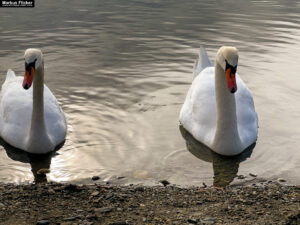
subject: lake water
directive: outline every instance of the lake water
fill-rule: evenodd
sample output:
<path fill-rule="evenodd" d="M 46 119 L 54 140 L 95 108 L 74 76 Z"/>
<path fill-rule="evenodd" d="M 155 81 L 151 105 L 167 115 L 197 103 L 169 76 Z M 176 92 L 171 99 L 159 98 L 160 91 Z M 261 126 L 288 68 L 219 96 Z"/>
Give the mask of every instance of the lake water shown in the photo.
<path fill-rule="evenodd" d="M 45 82 L 60 102 L 68 120 L 68 133 L 65 145 L 55 154 L 40 159 L 6 147 L 0 147 L 0 182 L 32 182 L 38 178 L 37 171 L 42 168 L 49 168 L 51 172 L 47 175 L 48 181 L 87 183 L 92 182 L 91 177 L 95 175 L 100 177 L 99 182 L 157 184 L 159 180 L 166 179 L 170 182 L 180 185 L 194 185 L 242 182 L 253 179 L 248 173 L 256 174 L 259 179 L 275 179 L 282 177 L 290 184 L 300 184 L 300 60 L 300 1 L 275 0 L 271 1 L 225 1 L 195 0 L 179 1 L 163 0 L 159 1 L 147 0 L 125 1 L 119 0 L 105 1 L 97 0 L 47 1 L 37 1 L 35 9 L 0 9 L 0 71 L 2 84 L 8 67 L 12 69 L 19 75 L 24 75 L 24 64 L 23 55 L 26 48 L 37 47 L 43 50 L 45 61 Z M 213 61 L 219 47 L 223 45 L 233 45 L 239 49 L 239 63 L 238 72 L 252 92 L 259 119 L 259 136 L 255 147 L 247 152 L 241 157 L 231 159 L 219 157 L 196 143 L 179 126 L 178 119 L 180 110 L 191 82 L 194 62 L 197 57 L 200 44 L 204 46 Z M 247 179 L 239 180 L 235 175 L 244 175 Z"/>

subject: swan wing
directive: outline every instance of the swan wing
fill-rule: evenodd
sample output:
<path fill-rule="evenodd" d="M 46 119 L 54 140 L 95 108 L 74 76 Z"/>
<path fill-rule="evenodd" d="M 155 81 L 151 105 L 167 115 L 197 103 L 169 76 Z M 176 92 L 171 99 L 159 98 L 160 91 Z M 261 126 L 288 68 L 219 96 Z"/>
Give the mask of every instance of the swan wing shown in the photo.
<path fill-rule="evenodd" d="M 22 149 L 26 146 L 26 139 L 29 135 L 31 125 L 31 121 L 33 102 L 33 88 L 26 90 L 22 87 L 23 77 L 15 76 L 13 71 L 9 70 L 5 81 L 2 87 L 0 99 L 0 134 L 3 139 L 14 147 Z M 47 132 L 54 144 L 57 145 L 61 143 L 65 139 L 67 126 L 64 114 L 57 100 L 48 87 L 44 84 L 44 113 Z"/>
<path fill-rule="evenodd" d="M 7 142 L 15 147 L 22 149 L 25 144 L 26 140 L 25 140 L 28 136 L 29 131 L 31 122 L 32 106 L 32 90 L 23 90 L 22 85 L 23 77 L 18 77 L 14 75 L 13 71 L 9 70 L 5 81 L 2 87 L 0 101 L 0 129 L 1 137 Z"/>
<path fill-rule="evenodd" d="M 258 119 L 257 114 L 255 110 L 253 98 L 251 92 L 239 76 L 237 74 L 236 78 L 237 82 L 238 90 L 236 93 L 237 118 L 238 126 L 238 130 L 241 141 L 244 148 L 246 148 L 255 142 L 257 138 Z"/>
<path fill-rule="evenodd" d="M 67 127 L 66 122 L 66 120 L 63 112 L 57 100 L 48 87 L 45 84 L 44 89 L 44 112 L 45 120 L 47 131 L 51 139 L 55 145 L 56 146 L 65 140 Z"/>
<path fill-rule="evenodd" d="M 208 56 L 204 47 L 200 46 L 199 55 L 199 56 L 195 63 L 194 68 L 194 78 L 200 74 L 206 67 L 212 67 L 213 65 L 213 64 L 210 60 Z"/>
<path fill-rule="evenodd" d="M 180 122 L 187 131 L 192 134 L 194 138 L 203 143 L 209 147 L 211 146 L 215 134 L 216 126 L 216 110 L 214 80 L 214 67 L 207 67 L 194 79 L 188 93 L 180 113 Z"/>

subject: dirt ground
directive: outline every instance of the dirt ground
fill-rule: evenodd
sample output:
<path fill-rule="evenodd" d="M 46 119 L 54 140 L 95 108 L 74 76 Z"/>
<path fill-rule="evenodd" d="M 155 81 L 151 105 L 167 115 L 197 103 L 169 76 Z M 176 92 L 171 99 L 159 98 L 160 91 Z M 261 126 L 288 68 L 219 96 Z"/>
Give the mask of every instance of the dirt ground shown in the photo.
<path fill-rule="evenodd" d="M 55 183 L 22 185 L 0 184 L 0 224 L 41 224 L 60 224 L 64 225 L 75 224 L 89 225 L 94 224 L 115 225 L 138 224 L 238 224 L 300 224 L 300 186 L 284 186 L 276 182 L 266 182 L 265 184 L 230 187 L 223 189 L 197 187 L 183 188 L 167 185 L 166 187 L 162 185 L 153 187 L 137 186 L 84 185 L 62 184 Z"/>

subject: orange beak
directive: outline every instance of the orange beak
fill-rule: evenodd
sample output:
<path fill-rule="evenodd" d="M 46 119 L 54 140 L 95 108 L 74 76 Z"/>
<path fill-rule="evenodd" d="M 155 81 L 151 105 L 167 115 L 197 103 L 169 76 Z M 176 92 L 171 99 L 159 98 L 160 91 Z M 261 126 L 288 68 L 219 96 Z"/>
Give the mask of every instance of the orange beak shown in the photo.
<path fill-rule="evenodd" d="M 233 73 L 231 72 L 231 68 L 228 68 L 226 71 L 227 84 L 228 88 L 228 89 L 231 93 L 235 93 L 237 90 L 236 80 L 235 77 L 235 73 Z"/>
<path fill-rule="evenodd" d="M 23 82 L 23 88 L 27 90 L 28 89 L 31 87 L 33 79 L 34 73 L 35 72 L 34 68 L 30 66 L 31 67 L 27 68 L 26 69 Z"/>

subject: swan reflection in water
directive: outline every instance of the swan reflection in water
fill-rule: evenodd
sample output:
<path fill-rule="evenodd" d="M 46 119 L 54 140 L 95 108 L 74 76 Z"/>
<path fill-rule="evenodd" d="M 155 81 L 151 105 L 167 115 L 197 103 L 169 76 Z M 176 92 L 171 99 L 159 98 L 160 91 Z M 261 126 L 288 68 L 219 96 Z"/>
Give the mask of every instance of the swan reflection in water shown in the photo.
<path fill-rule="evenodd" d="M 48 173 L 50 169 L 51 160 L 57 153 L 56 151 L 62 147 L 64 143 L 63 143 L 56 148 L 56 150 L 45 154 L 35 154 L 29 153 L 19 149 L 15 148 L 4 141 L 4 140 L 0 139 L 0 143 L 4 148 L 6 152 L 7 156 L 13 160 L 18 161 L 24 163 L 30 163 L 31 167 L 31 170 L 34 176 L 34 182 L 37 183 L 45 183 L 47 182 L 47 178 L 46 173 Z"/>
<path fill-rule="evenodd" d="M 223 156 L 216 153 L 211 150 L 206 146 L 197 141 L 188 131 L 184 129 L 182 125 L 180 125 L 179 128 L 182 135 L 186 142 L 187 149 L 195 156 L 201 160 L 212 163 L 213 165 L 213 170 L 214 174 L 213 181 L 213 185 L 219 187 L 224 187 L 229 185 L 234 179 L 237 175 L 240 163 L 244 161 L 251 156 L 251 155 L 256 143 L 255 143 L 250 146 L 240 154 L 235 156 Z"/>

